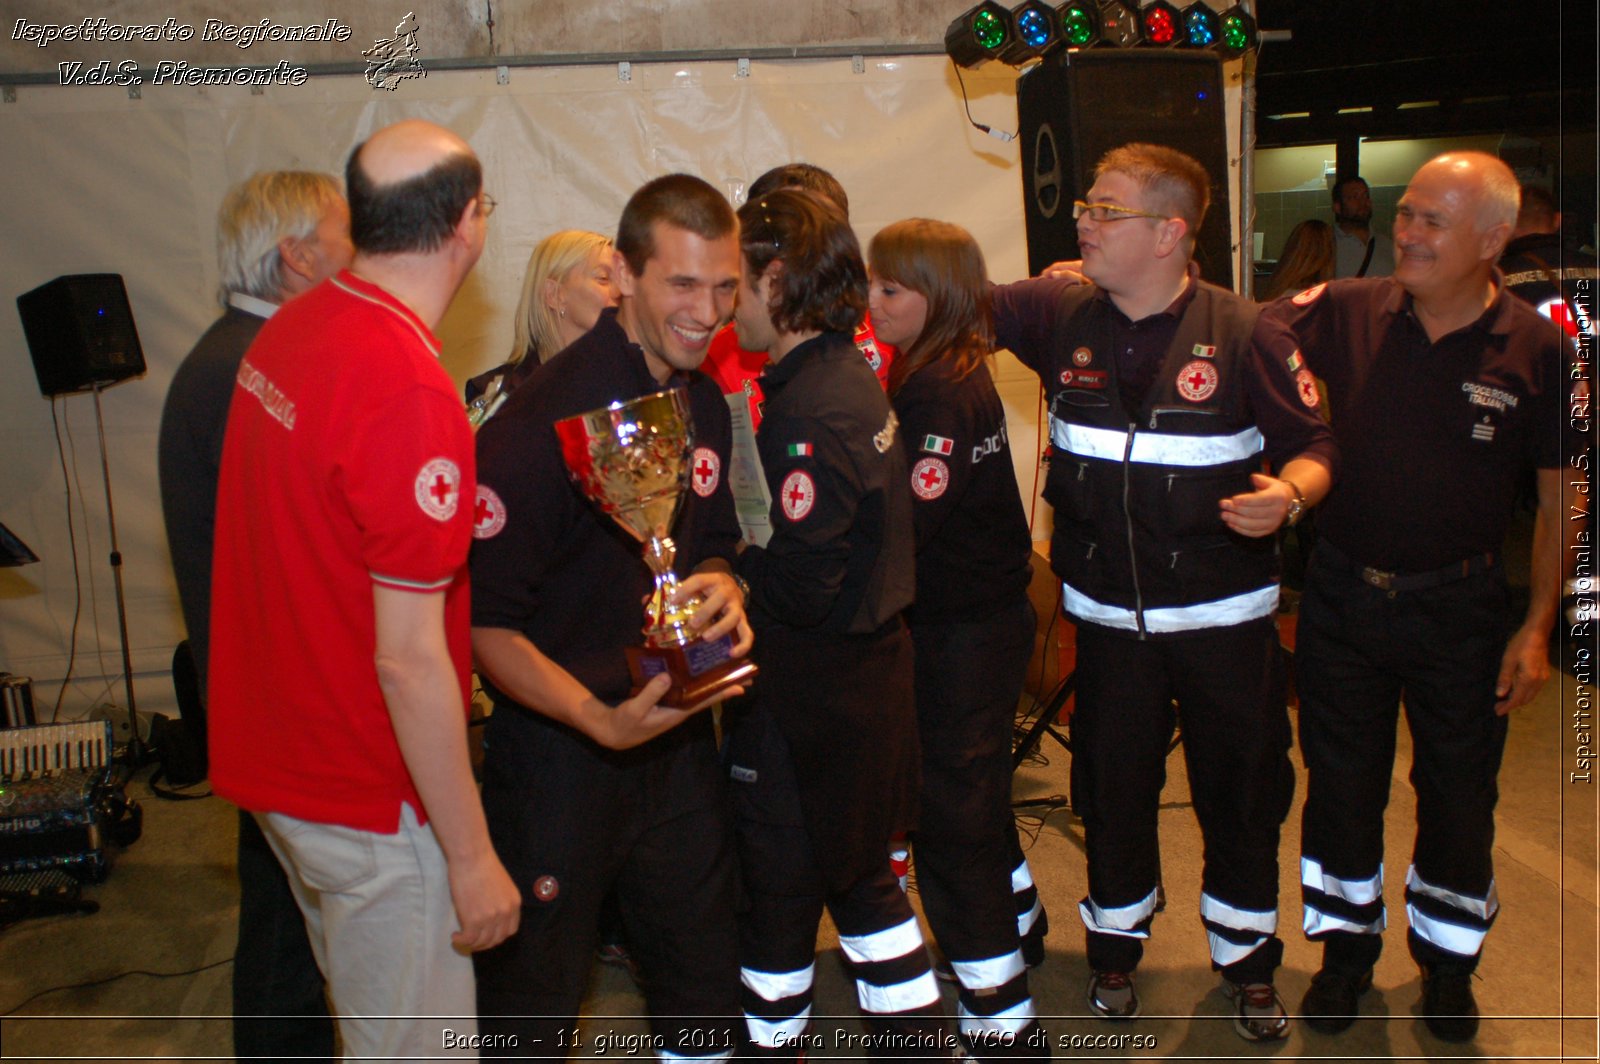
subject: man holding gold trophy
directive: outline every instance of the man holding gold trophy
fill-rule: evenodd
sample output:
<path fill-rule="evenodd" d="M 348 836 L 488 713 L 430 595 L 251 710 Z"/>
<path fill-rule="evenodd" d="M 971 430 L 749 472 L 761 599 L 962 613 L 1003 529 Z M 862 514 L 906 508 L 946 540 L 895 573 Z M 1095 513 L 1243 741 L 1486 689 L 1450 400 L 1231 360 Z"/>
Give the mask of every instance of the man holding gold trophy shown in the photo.
<path fill-rule="evenodd" d="M 479 480 L 472 559 L 474 652 L 495 708 L 487 727 L 483 798 L 493 841 L 524 896 L 523 932 L 476 958 L 481 1031 L 511 1037 L 519 1054 L 568 1054 L 595 947 L 600 904 L 614 886 L 656 1034 L 674 1057 L 730 1059 L 740 1007 L 735 927 L 736 875 L 711 719 L 697 710 L 742 690 L 754 668 L 742 660 L 752 642 L 741 588 L 730 571 L 740 531 L 725 476 L 731 443 L 728 410 L 716 385 L 697 371 L 712 336 L 731 316 L 740 272 L 735 217 L 722 194 L 698 178 L 677 174 L 653 180 L 633 195 L 622 214 L 616 244 L 621 301 L 589 333 L 537 370 L 477 436 Z"/>

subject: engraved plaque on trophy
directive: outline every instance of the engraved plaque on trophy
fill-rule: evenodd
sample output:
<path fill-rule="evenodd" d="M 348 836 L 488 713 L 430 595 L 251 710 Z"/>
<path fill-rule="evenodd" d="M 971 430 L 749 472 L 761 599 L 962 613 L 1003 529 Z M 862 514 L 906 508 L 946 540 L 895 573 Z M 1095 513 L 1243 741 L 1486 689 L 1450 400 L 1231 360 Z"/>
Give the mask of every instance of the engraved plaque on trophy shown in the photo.
<path fill-rule="evenodd" d="M 644 645 L 626 648 L 635 692 L 656 675 L 666 671 L 674 682 L 659 704 L 680 708 L 694 705 L 731 686 L 749 681 L 758 670 L 752 662 L 732 656 L 733 635 L 710 641 L 699 638 L 688 623 L 703 603 L 696 597 L 675 605 L 671 600 L 680 583 L 672 568 L 676 551 L 671 535 L 688 483 L 693 434 L 685 393 L 679 388 L 625 401 L 559 421 L 555 425 L 565 462 L 576 484 L 589 499 L 644 545 L 644 558 L 654 576 L 654 589 L 645 608 Z"/>

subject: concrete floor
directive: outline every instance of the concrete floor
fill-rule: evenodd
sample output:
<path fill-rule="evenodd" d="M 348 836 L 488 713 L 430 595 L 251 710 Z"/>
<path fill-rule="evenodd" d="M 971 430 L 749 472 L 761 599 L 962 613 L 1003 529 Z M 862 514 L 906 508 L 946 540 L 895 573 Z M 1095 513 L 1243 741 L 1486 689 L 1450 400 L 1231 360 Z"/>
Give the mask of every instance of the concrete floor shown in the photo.
<path fill-rule="evenodd" d="M 1143 1058 L 1401 1060 L 1424 1058 L 1590 1060 L 1597 1058 L 1597 955 L 1600 951 L 1596 842 L 1600 784 L 1567 782 L 1576 750 L 1571 716 L 1580 693 L 1573 676 L 1559 673 L 1513 723 L 1503 773 L 1496 864 L 1502 911 L 1488 941 L 1475 989 L 1485 1020 L 1474 1044 L 1440 1044 L 1416 1017 L 1420 981 L 1404 947 L 1402 883 L 1414 824 L 1407 738 L 1403 728 L 1388 821 L 1388 943 L 1357 1025 L 1338 1037 L 1321 1036 L 1297 1024 L 1286 1042 L 1256 1047 L 1239 1040 L 1207 962 L 1205 938 L 1196 911 L 1201 857 L 1181 757 L 1173 757 L 1161 815 L 1168 907 L 1157 920 L 1138 979 L 1145 1015 L 1129 1025 L 1108 1025 L 1087 1016 L 1083 993 L 1088 974 L 1075 904 L 1086 891 L 1080 823 L 1063 807 L 1025 821 L 1031 864 L 1054 923 L 1047 962 L 1033 975 L 1033 988 L 1059 1059 Z M 150 796 L 145 773 L 129 788 L 145 808 L 144 837 L 117 858 L 109 880 L 87 892 L 102 904 L 98 915 L 49 917 L 13 925 L 0 933 L 0 1055 L 7 1059 L 192 1059 L 225 1057 L 230 1053 L 228 1003 L 237 901 L 231 866 L 235 826 L 232 808 L 216 799 L 174 804 Z M 1299 935 L 1298 797 L 1282 842 L 1282 924 L 1287 951 L 1278 986 L 1293 1012 L 1318 964 L 1319 953 Z M 826 1046 L 813 1057 L 852 1057 L 848 1036 L 860 1030 L 832 930 L 826 927 L 820 942 L 818 1025 Z M 585 1045 L 595 1053 L 601 1038 L 644 1034 L 638 994 L 622 971 L 598 964 L 584 1024 Z M 1041 760 L 1018 771 L 1015 795 L 1029 798 L 1066 792 L 1069 754 L 1047 738 Z M 1095 1045 L 1101 1035 L 1124 1036 L 1121 1045 Z"/>

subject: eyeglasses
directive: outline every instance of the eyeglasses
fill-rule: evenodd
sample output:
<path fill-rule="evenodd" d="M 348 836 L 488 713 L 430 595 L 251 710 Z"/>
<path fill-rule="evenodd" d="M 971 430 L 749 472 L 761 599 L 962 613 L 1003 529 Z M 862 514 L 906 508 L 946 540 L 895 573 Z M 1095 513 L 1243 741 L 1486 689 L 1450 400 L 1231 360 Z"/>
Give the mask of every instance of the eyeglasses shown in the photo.
<path fill-rule="evenodd" d="M 1167 215 L 1124 208 L 1108 204 L 1093 204 L 1077 199 L 1073 204 L 1073 219 L 1079 219 L 1086 215 L 1092 220 L 1099 223 L 1115 222 L 1140 217 L 1166 221 Z"/>
<path fill-rule="evenodd" d="M 480 213 L 483 217 L 487 217 L 492 214 L 497 205 L 497 201 L 487 193 L 480 193 L 479 200 L 479 209 Z"/>

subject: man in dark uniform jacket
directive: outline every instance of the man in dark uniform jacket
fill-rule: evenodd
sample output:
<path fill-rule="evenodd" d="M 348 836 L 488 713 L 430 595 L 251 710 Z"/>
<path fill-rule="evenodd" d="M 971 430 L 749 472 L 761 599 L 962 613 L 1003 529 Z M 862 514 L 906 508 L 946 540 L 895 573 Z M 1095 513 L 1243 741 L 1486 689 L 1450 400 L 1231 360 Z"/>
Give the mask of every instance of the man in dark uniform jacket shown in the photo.
<path fill-rule="evenodd" d="M 217 236 L 225 309 L 179 366 L 165 399 L 159 436 L 158 459 L 163 514 L 190 646 L 203 700 L 208 672 L 211 577 L 218 475 L 229 408 L 241 360 L 257 333 L 279 305 L 346 267 L 352 258 L 349 211 L 336 180 L 327 174 L 289 171 L 258 173 L 229 192 L 220 211 Z M 323 981 L 287 878 L 251 813 L 239 811 L 240 924 L 233 979 L 234 1049 L 240 1058 L 332 1058 L 334 1046 Z M 246 1021 L 245 1016 L 269 1016 L 270 1020 Z"/>
<path fill-rule="evenodd" d="M 1410 953 L 1424 972 L 1423 1016 L 1434 1035 L 1449 1042 L 1472 1039 L 1479 1024 L 1470 979 L 1499 906 L 1491 859 L 1496 783 L 1510 712 L 1533 698 L 1548 674 L 1546 655 L 1559 592 L 1563 405 L 1567 393 L 1559 331 L 1510 293 L 1495 266 L 1516 217 L 1519 190 L 1510 169 L 1492 156 L 1464 151 L 1439 156 L 1418 170 L 1400 201 L 1394 229 L 1400 259 L 1392 279 L 1332 282 L 1275 304 L 1265 314 L 1290 328 L 1311 368 L 1325 381 L 1343 462 L 1340 485 L 1323 509 L 1299 617 L 1296 660 L 1301 742 L 1308 770 L 1301 867 L 1305 931 L 1323 946 L 1323 963 L 1300 1009 L 1311 1027 L 1329 1034 L 1348 1028 L 1371 981 L 1385 923 L 1383 830 L 1402 698 L 1411 732 L 1418 824 L 1405 892 Z M 1530 468 L 1537 469 L 1538 500 L 1529 606 L 1522 626 L 1506 641 L 1507 601 L 1501 553 L 1518 486 Z"/>
<path fill-rule="evenodd" d="M 1195 808 L 1206 847 L 1199 911 L 1224 991 L 1235 1000 L 1237 1031 L 1249 1041 L 1283 1038 L 1289 1022 L 1271 982 L 1283 950 L 1276 933 L 1279 831 L 1293 792 L 1289 727 L 1276 627 L 1278 568 L 1274 532 L 1323 497 L 1330 484 L 1335 449 L 1319 417 L 1316 384 L 1291 357 L 1269 351 L 1254 304 L 1201 281 L 1189 258 L 1209 197 L 1206 173 L 1194 159 L 1166 147 L 1136 144 L 1116 149 L 1100 161 L 1087 200 L 1074 207 L 1088 288 L 1056 280 L 1025 281 L 995 290 L 996 339 L 1041 375 L 1048 396 L 1053 450 L 1046 488 L 1056 518 L 1050 563 L 1063 582 L 1064 607 L 1078 625 L 1077 701 L 1073 719 L 1072 799 L 1085 825 L 1090 891 L 1079 907 L 1087 929 L 1090 1009 L 1104 1019 L 1131 1019 L 1141 1008 L 1131 980 L 1159 900 L 1157 812 L 1176 703 Z M 1261 472 L 1264 456 L 1278 475 Z"/>
<path fill-rule="evenodd" d="M 1499 262 L 1508 289 L 1562 327 L 1568 336 L 1575 339 L 1582 333 L 1595 338 L 1596 285 L 1600 278 L 1595 257 L 1564 248 L 1561 235 L 1561 214 L 1549 192 L 1539 186 L 1523 185 L 1516 226 Z"/>
<path fill-rule="evenodd" d="M 474 652 L 496 708 L 487 727 L 483 796 L 495 847 L 524 893 L 523 929 L 501 948 L 476 955 L 481 1029 L 514 1054 L 567 1055 L 595 950 L 600 905 L 613 885 L 656 1033 L 678 1058 L 728 1059 L 736 1038 L 739 999 L 734 917 L 737 883 L 710 715 L 658 706 L 668 680 L 658 676 L 632 697 L 624 648 L 641 643 L 642 602 L 654 584 L 639 543 L 572 485 L 552 424 L 567 417 L 669 388 L 686 388 L 695 431 L 694 474 L 673 532 L 684 597 L 698 593 L 706 602 L 696 621 L 709 639 L 734 632 L 737 654 L 750 647 L 741 591 L 729 571 L 740 532 L 725 477 L 731 440 L 728 413 L 718 387 L 697 371 L 711 336 L 731 315 L 738 275 L 735 217 L 722 195 L 698 178 L 677 174 L 645 184 L 624 208 L 616 243 L 621 305 L 564 352 L 538 368 L 478 435 L 479 491 L 472 557 Z"/>

